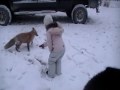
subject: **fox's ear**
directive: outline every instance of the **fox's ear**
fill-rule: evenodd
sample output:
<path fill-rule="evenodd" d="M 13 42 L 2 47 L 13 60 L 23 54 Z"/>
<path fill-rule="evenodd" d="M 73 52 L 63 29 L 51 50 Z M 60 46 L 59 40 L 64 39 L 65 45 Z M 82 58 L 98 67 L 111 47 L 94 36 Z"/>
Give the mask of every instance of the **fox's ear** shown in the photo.
<path fill-rule="evenodd" d="M 35 30 L 34 26 L 33 28 L 32 26 L 32 30 Z"/>
<path fill-rule="evenodd" d="M 35 31 L 35 29 L 36 28 L 32 27 L 32 31 Z"/>

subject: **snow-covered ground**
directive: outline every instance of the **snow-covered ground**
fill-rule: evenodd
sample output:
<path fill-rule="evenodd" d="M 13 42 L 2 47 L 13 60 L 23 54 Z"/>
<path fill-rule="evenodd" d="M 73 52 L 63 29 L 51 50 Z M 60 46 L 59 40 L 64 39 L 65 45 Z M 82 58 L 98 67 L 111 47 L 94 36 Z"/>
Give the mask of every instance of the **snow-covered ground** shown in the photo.
<path fill-rule="evenodd" d="M 94 9 L 88 9 L 89 18 L 86 24 L 74 24 L 67 18 L 65 13 L 57 12 L 59 13 L 53 14 L 52 13 L 54 20 L 60 21 L 65 31 L 63 35 L 63 37 L 66 47 L 66 52 L 62 60 L 62 75 L 57 77 L 53 79 L 48 78 L 41 75 L 41 70 L 42 66 L 37 60 L 41 60 L 47 63 L 48 58 L 49 54 L 48 48 L 42 49 L 37 46 L 41 44 L 42 44 L 46 38 L 45 34 L 45 30 L 44 26 L 42 22 L 43 18 L 43 15 L 41 15 L 37 14 L 36 17 L 32 16 L 19 16 L 19 19 L 14 20 L 12 24 L 7 26 L 0 26 L 0 90 L 82 90 L 84 86 L 94 75 L 103 70 L 107 67 L 109 66 L 113 67 L 120 68 L 120 29 L 120 12 L 119 14 L 120 8 L 109 8 L 101 7 L 100 9 L 100 13 L 98 14 L 97 15 Z M 27 51 L 26 44 L 23 44 L 20 49 L 21 53 L 16 51 L 14 46 L 7 50 L 4 49 L 4 45 L 13 37 L 17 34 L 23 32 L 30 31 L 34 26 L 40 36 L 36 37 L 35 37 L 33 46 L 31 46 L 30 51 L 30 52 Z"/>

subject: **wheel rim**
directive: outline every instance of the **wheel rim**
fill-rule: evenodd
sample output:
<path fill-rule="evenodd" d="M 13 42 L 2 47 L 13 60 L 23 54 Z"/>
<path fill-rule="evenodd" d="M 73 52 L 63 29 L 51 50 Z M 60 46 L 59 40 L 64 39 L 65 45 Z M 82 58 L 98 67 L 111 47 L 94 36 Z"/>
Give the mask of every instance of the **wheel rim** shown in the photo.
<path fill-rule="evenodd" d="M 0 11 L 0 24 L 4 24 L 6 20 L 5 16 L 6 18 L 6 16 L 4 12 L 2 11 Z"/>
<path fill-rule="evenodd" d="M 82 10 L 78 10 L 76 13 L 76 17 L 75 15 L 76 19 L 76 21 L 79 22 L 83 21 L 84 17 L 84 12 Z"/>

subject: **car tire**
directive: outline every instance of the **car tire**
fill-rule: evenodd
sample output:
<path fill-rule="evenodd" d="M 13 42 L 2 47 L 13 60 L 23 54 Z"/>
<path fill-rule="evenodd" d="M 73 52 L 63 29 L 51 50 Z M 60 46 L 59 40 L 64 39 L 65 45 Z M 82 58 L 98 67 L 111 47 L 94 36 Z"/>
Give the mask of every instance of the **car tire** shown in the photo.
<path fill-rule="evenodd" d="M 11 13 L 8 7 L 4 5 L 0 5 L 0 25 L 4 26 L 8 25 L 11 21 L 12 17 Z"/>
<path fill-rule="evenodd" d="M 72 16 L 72 20 L 75 24 L 79 24 L 80 23 L 85 24 L 88 16 L 86 7 L 83 5 L 81 4 L 76 5 L 74 8 L 73 8 L 71 16 Z"/>

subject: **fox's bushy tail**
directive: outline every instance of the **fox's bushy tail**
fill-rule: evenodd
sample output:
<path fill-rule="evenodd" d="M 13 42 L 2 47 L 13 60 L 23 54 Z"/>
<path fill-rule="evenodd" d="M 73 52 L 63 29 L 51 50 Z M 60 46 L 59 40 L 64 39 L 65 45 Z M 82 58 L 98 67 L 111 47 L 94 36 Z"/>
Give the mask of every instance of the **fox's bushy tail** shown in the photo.
<path fill-rule="evenodd" d="M 15 39 L 14 38 L 10 40 L 4 47 L 6 49 L 10 48 L 11 47 L 15 44 Z"/>

